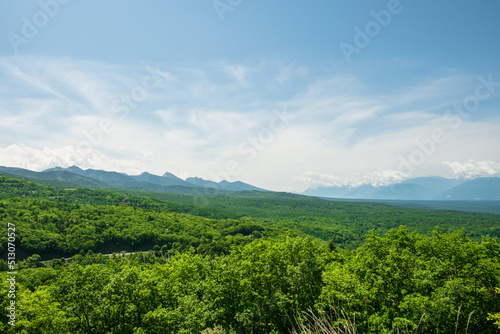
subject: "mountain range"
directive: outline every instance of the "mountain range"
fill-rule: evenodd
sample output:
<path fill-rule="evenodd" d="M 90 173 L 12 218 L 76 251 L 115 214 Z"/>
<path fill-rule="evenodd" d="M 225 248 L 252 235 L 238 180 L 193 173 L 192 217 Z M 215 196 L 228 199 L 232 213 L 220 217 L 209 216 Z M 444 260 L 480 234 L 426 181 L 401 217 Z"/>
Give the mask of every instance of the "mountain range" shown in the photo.
<path fill-rule="evenodd" d="M 56 167 L 40 172 L 31 171 L 26 169 L 9 167 L 0 167 L 0 173 L 9 176 L 14 176 L 44 184 L 69 188 L 76 187 L 105 188 L 121 188 L 126 189 L 177 193 L 188 194 L 215 194 L 219 192 L 252 191 L 268 191 L 239 181 L 234 182 L 222 181 L 219 183 L 198 178 L 190 178 L 183 180 L 168 172 L 161 176 L 155 175 L 145 172 L 139 175 L 130 175 L 123 173 L 108 171 L 89 169 L 84 170 L 76 166 L 67 168 Z"/>
<path fill-rule="evenodd" d="M 270 192 L 240 181 L 232 182 L 224 181 L 216 182 L 196 177 L 191 177 L 184 180 L 168 172 L 160 176 L 145 172 L 139 175 L 130 175 L 123 173 L 91 169 L 84 170 L 76 166 L 66 168 L 56 167 L 40 172 L 31 171 L 26 169 L 0 166 L 0 174 L 11 176 L 49 185 L 67 188 L 83 187 L 92 188 L 117 188 L 135 190 L 175 193 L 193 195 L 221 195 L 244 191 L 251 191 Z M 487 177 L 472 179 L 450 179 L 439 177 L 419 177 L 394 184 L 383 186 L 378 186 L 367 184 L 356 186 L 339 186 L 321 187 L 307 190 L 301 195 L 329 198 L 348 199 L 381 200 L 440 201 L 500 201 L 500 177 Z"/>
<path fill-rule="evenodd" d="M 472 179 L 450 179 L 439 177 L 420 177 L 385 186 L 364 185 L 356 186 L 341 186 L 321 187 L 307 190 L 302 194 L 311 196 L 335 198 L 358 199 L 389 200 L 469 200 L 500 200 L 500 177 L 488 177 Z"/>

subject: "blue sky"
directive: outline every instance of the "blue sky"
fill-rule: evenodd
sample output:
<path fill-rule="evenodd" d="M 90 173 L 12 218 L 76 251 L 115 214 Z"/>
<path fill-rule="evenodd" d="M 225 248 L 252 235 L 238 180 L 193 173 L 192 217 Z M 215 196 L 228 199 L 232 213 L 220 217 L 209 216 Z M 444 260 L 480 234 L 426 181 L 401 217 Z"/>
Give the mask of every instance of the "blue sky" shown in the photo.
<path fill-rule="evenodd" d="M 307 188 L 328 185 L 386 184 L 417 176 L 474 177 L 500 174 L 500 45 L 498 41 L 500 2 L 493 0 L 474 2 L 469 0 L 333 1 L 236 0 L 204 1 L 111 1 L 44 0 L 38 1 L 7 1 L 0 3 L 0 164 L 41 170 L 59 165 L 114 170 L 135 174 L 145 171 L 160 174 L 169 171 L 181 177 L 197 176 L 209 179 L 240 180 L 273 190 L 301 191 Z"/>

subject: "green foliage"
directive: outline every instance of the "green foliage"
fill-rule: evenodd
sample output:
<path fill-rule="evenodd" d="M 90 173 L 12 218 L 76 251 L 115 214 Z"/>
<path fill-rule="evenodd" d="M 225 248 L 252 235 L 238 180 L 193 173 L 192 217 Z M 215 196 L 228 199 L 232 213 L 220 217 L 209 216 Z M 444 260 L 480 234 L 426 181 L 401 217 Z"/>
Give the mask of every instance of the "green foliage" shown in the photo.
<path fill-rule="evenodd" d="M 500 329 L 500 311 L 499 313 L 493 314 L 489 313 L 487 319 L 495 322 L 493 323 L 498 326 Z M 497 294 L 500 294 L 500 288 L 497 288 L 496 290 Z"/>
<path fill-rule="evenodd" d="M 16 326 L 22 329 L 22 333 L 30 334 L 49 333 L 62 333 L 66 331 L 73 318 L 73 316 L 64 309 L 53 297 L 50 291 L 50 287 L 42 286 L 33 292 L 27 289 L 23 291 L 19 298 L 20 302 L 18 304 L 19 313 L 17 314 L 18 320 Z"/>
<path fill-rule="evenodd" d="M 26 333 L 290 333 L 295 322 L 304 330 L 313 321 L 358 332 L 381 332 L 448 333 L 453 332 L 494 333 L 500 320 L 500 301 L 495 287 L 500 286 L 500 246 L 494 237 L 500 233 L 499 216 L 402 208 L 372 203 L 332 202 L 288 194 L 244 192 L 232 196 L 213 196 L 197 197 L 167 194 L 142 193 L 154 198 L 101 190 L 82 189 L 62 190 L 0 176 L 0 220 L 5 231 L 8 222 L 16 226 L 16 249 L 18 262 L 17 289 L 18 330 Z M 6 272 L 0 274 L 0 308 L 8 307 Z M 0 333 L 8 332 L 6 312 L 0 313 Z M 8 241 L 6 236 L 0 236 L 0 244 L 5 252 Z M 7 270 L 6 263 L 2 260 L 0 268 Z"/>
<path fill-rule="evenodd" d="M 4 199 L 9 198 L 22 196 L 25 197 L 49 197 L 54 196 L 58 191 L 54 188 L 20 180 L 4 176 L 0 174 L 0 199 Z"/>
<path fill-rule="evenodd" d="M 163 211 L 159 212 L 128 206 L 101 206 L 70 204 L 41 199 L 14 199 L 0 201 L 1 219 L 6 226 L 8 222 L 15 224 L 18 231 L 16 235 L 19 245 L 26 251 L 48 257 L 77 254 L 81 251 L 110 252 L 125 249 L 131 251 L 150 249 L 155 245 L 160 249 L 172 251 L 184 251 L 194 246 L 202 254 L 216 254 L 227 253 L 232 245 L 245 244 L 265 234 L 270 236 L 279 234 L 280 228 L 265 227 L 248 218 L 220 220 L 209 219 L 202 217 Z M 32 267 L 40 264 L 31 259 L 24 262 L 25 266 Z M 7 246 L 7 238 L 1 238 L 3 247 Z"/>
<path fill-rule="evenodd" d="M 155 333 L 244 332 L 267 333 L 273 330 L 282 333 L 291 330 L 290 316 L 313 306 L 321 291 L 321 277 L 325 264 L 331 260 L 327 251 L 311 239 L 285 237 L 275 241 L 263 239 L 234 250 L 231 254 L 215 257 L 203 256 L 194 253 L 194 249 L 182 254 L 177 253 L 165 264 L 135 265 L 133 261 L 112 260 L 107 264 L 91 264 L 83 266 L 75 263 L 57 270 L 57 275 L 45 275 L 35 284 L 28 282 L 27 278 L 50 268 L 23 269 L 19 282 L 23 292 L 18 296 L 19 327 L 27 333 L 69 332 L 74 333 Z M 44 311 L 35 312 L 39 308 Z"/>
<path fill-rule="evenodd" d="M 500 309 L 500 302 L 494 292 L 494 287 L 500 283 L 500 245 L 493 239 L 485 238 L 481 244 L 473 242 L 460 232 L 446 234 L 435 232 L 431 238 L 414 233 L 409 233 L 404 227 L 390 232 L 383 238 L 373 233 L 369 235 L 365 244 L 347 257 L 343 263 L 336 262 L 329 265 L 325 272 L 325 281 L 320 306 L 326 309 L 340 308 L 356 316 L 356 323 L 361 331 L 380 331 L 384 328 L 390 328 L 395 325 L 401 330 L 408 328 L 428 333 L 452 332 L 457 324 L 459 328 L 469 328 L 471 332 L 491 333 L 496 332 L 484 320 L 490 311 Z M 470 321 L 467 317 L 473 312 Z"/>
<path fill-rule="evenodd" d="M 431 238 L 399 228 L 382 237 L 371 232 L 365 245 L 352 253 L 330 252 L 311 239 L 285 236 L 275 240 L 260 239 L 232 250 L 230 254 L 215 257 L 196 254 L 193 248 L 187 252 L 174 254 L 167 262 L 159 263 L 151 251 L 152 262 L 117 257 L 102 264 L 81 264 L 74 262 L 59 269 L 45 268 L 21 269 L 19 276 L 19 326 L 28 333 L 70 332 L 75 333 L 173 333 L 225 332 L 248 333 L 288 333 L 293 330 L 294 321 L 306 326 L 311 320 L 310 310 L 317 309 L 320 314 L 341 314 L 341 317 L 322 317 L 333 328 L 346 326 L 358 332 L 393 332 L 450 333 L 457 328 L 479 333 L 496 333 L 495 325 L 485 319 L 497 320 L 493 314 L 500 312 L 500 302 L 494 288 L 500 284 L 500 246 L 495 239 L 486 238 L 480 243 L 474 242 L 459 232 L 446 234 L 436 232 Z M 98 257 L 89 251 L 81 259 Z M 35 312 L 42 307 L 44 312 Z"/>
<path fill-rule="evenodd" d="M 201 334 L 226 334 L 226 333 L 225 329 L 221 326 L 218 325 L 213 328 L 208 328 L 202 331 Z"/>
<path fill-rule="evenodd" d="M 365 245 L 354 252 L 331 252 L 310 238 L 284 236 L 274 240 L 262 239 L 234 248 L 228 255 L 208 256 L 196 254 L 194 248 L 184 253 L 176 253 L 161 264 L 151 251 L 152 262 L 123 257 L 109 258 L 102 264 L 84 262 L 90 259 L 98 259 L 100 255 L 89 252 L 70 264 L 63 264 L 60 269 L 44 268 L 21 269 L 18 277 L 19 327 L 27 333 L 69 332 L 74 333 L 197 333 L 201 332 L 270 333 L 290 333 L 296 320 L 300 325 L 309 325 L 313 308 L 321 314 L 341 314 L 341 317 L 322 317 L 333 328 L 346 326 L 359 332 L 393 332 L 450 333 L 457 328 L 476 333 L 496 333 L 494 322 L 486 321 L 488 314 L 500 313 L 500 302 L 494 288 L 500 284 L 500 246 L 495 239 L 486 238 L 480 243 L 474 242 L 459 232 L 446 234 L 436 232 L 431 238 L 399 228 L 382 237 L 371 232 Z"/>
<path fill-rule="evenodd" d="M 19 263 L 19 267 L 22 268 L 37 268 L 42 266 L 42 263 L 40 255 L 36 254 L 33 254 L 33 255 L 29 257 L 23 261 Z"/>
<path fill-rule="evenodd" d="M 251 326 L 255 331 L 268 333 L 274 330 L 290 330 L 288 316 L 292 314 L 299 314 L 314 305 L 315 300 L 320 294 L 323 267 L 328 258 L 325 248 L 318 248 L 318 245 L 309 239 L 292 238 L 288 237 L 278 243 L 268 240 L 260 240 L 246 246 L 235 255 L 240 273 L 240 283 L 243 287 L 243 298 L 246 302 L 236 315 L 246 326 Z"/>

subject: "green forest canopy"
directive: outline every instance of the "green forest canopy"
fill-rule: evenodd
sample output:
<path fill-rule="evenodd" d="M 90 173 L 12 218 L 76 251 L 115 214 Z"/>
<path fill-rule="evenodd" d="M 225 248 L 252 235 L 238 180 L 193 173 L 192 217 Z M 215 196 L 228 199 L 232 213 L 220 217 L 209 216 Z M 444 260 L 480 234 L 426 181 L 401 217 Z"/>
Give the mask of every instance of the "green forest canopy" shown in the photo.
<path fill-rule="evenodd" d="M 360 333 L 397 332 L 446 333 L 452 332 L 495 333 L 500 311 L 500 299 L 496 290 L 500 285 L 500 246 L 497 241 L 500 220 L 498 215 L 404 208 L 374 203 L 334 202 L 294 195 L 242 193 L 231 196 L 209 196 L 203 197 L 150 193 L 137 194 L 87 189 L 65 190 L 0 176 L 0 219 L 6 231 L 7 223 L 15 224 L 18 255 L 25 259 L 19 263 L 17 305 L 17 328 L 27 333 L 205 333 L 286 333 L 315 326 L 310 322 L 325 322 Z M 4 309 L 8 306 L 6 273 L 2 273 L 0 303 Z M 3 311 L 0 332 L 13 332 Z M 1 244 L 6 255 L 7 237 L 2 235 Z M 5 261 L 0 259 L 0 268 L 7 270 Z M 132 255 L 115 254 L 122 251 L 132 251 Z M 116 253 L 110 257 L 99 253 Z M 41 259 L 53 259 L 44 264 Z"/>

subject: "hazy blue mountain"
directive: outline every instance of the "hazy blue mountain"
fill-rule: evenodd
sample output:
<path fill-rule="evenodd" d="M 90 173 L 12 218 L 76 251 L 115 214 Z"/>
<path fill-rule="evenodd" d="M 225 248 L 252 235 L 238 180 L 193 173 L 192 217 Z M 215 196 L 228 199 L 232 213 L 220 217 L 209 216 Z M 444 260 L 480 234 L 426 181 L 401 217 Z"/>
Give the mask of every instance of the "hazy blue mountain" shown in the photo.
<path fill-rule="evenodd" d="M 56 168 L 41 172 L 37 172 L 19 168 L 0 167 L 0 171 L 12 175 L 31 180 L 54 181 L 59 181 L 57 182 L 41 182 L 48 185 L 55 185 L 67 187 L 77 186 L 94 187 L 104 187 L 109 185 L 105 183 L 86 176 L 80 175 L 74 173 L 60 168 Z"/>
<path fill-rule="evenodd" d="M 199 187 L 212 188 L 218 188 L 219 186 L 219 184 L 215 182 L 207 180 L 197 177 L 189 177 L 191 178 L 187 178 L 185 181 L 191 184 Z"/>
<path fill-rule="evenodd" d="M 219 184 L 222 188 L 222 190 L 231 191 L 246 191 L 250 190 L 259 191 L 267 191 L 267 190 L 253 186 L 249 184 L 239 181 L 231 182 L 227 181 L 223 181 L 219 182 Z"/>
<path fill-rule="evenodd" d="M 442 199 L 451 200 L 500 200 L 500 177 L 489 177 L 487 178 L 479 178 L 465 182 L 442 193 L 441 196 Z"/>
<path fill-rule="evenodd" d="M 303 194 L 313 196 L 336 198 L 357 199 L 392 200 L 500 200 L 500 178 L 479 178 L 474 180 L 456 179 L 448 179 L 440 177 L 421 177 L 404 181 L 404 182 L 383 186 L 363 185 L 356 187 L 343 186 L 339 187 L 322 187 L 307 190 Z"/>
<path fill-rule="evenodd" d="M 400 199 L 422 199 L 428 196 L 428 189 L 418 184 L 412 183 L 400 183 L 382 187 L 374 187 L 372 198 L 385 199 L 392 199 L 396 197 Z"/>
<path fill-rule="evenodd" d="M 131 175 L 111 171 L 107 171 L 90 169 L 84 170 L 76 166 L 73 166 L 68 168 L 64 168 L 58 167 L 47 170 L 43 172 L 56 171 L 67 171 L 103 182 L 109 186 L 112 186 L 120 188 L 128 188 L 135 189 L 139 187 L 144 188 L 147 184 L 165 186 L 179 186 L 192 187 L 193 185 L 181 179 L 170 173 L 166 173 L 162 176 L 155 175 L 145 172 L 139 175 Z"/>
<path fill-rule="evenodd" d="M 442 193 L 452 188 L 460 185 L 466 181 L 463 179 L 449 179 L 441 177 L 419 177 L 402 182 L 401 184 L 408 184 L 415 185 L 421 187 L 426 190 L 422 195 L 423 199 L 435 199 L 440 198 Z"/>
<path fill-rule="evenodd" d="M 70 167 L 70 171 L 77 174 L 92 178 L 99 181 L 115 186 L 124 188 L 133 187 L 137 186 L 140 182 L 136 180 L 132 177 L 126 174 L 122 173 L 91 169 L 83 170 L 79 168 L 74 168 Z"/>
<path fill-rule="evenodd" d="M 162 176 L 158 176 L 145 172 L 136 176 L 131 176 L 136 180 L 164 186 L 178 186 L 193 187 L 192 184 L 181 179 L 170 173 L 166 173 Z"/>
<path fill-rule="evenodd" d="M 377 193 L 379 199 L 389 199 L 412 200 L 431 200 L 441 198 L 442 193 L 450 189 L 463 183 L 465 180 L 449 179 L 438 177 L 421 177 L 404 181 L 400 183 L 390 185 L 386 187 L 381 187 Z"/>
<path fill-rule="evenodd" d="M 322 197 L 337 198 L 348 198 L 347 193 L 355 187 L 343 186 L 331 186 L 329 187 L 320 187 L 307 189 L 306 191 L 302 192 L 303 195 L 312 196 Z"/>
<path fill-rule="evenodd" d="M 209 188 L 213 188 L 218 190 L 227 191 L 246 191 L 250 190 L 261 191 L 266 191 L 266 190 L 244 183 L 240 181 L 232 182 L 226 181 L 224 180 L 218 183 L 197 177 L 186 178 L 186 182 L 188 182 L 199 187 Z"/>
<path fill-rule="evenodd" d="M 147 173 L 143 173 L 139 175 L 133 176 L 122 173 L 111 171 L 107 171 L 91 169 L 82 170 L 81 168 L 74 166 L 65 169 L 61 168 L 55 168 L 55 170 L 63 170 L 93 179 L 103 183 L 108 187 L 139 190 L 164 191 L 168 191 L 170 186 L 176 186 L 193 187 L 190 184 L 185 182 L 180 179 L 174 180 L 168 177 L 163 178 L 163 177 Z"/>
<path fill-rule="evenodd" d="M 164 173 L 162 177 L 166 178 L 170 178 L 183 181 L 183 180 L 179 178 L 173 174 L 169 172 L 165 172 L 167 173 Z"/>
<path fill-rule="evenodd" d="M 303 194 L 311 196 L 357 199 L 421 199 L 426 198 L 426 188 L 423 187 L 417 184 L 410 184 L 401 183 L 387 186 L 362 185 L 355 187 L 346 186 L 338 187 L 322 187 L 305 191 Z"/>
<path fill-rule="evenodd" d="M 56 167 L 40 172 L 35 172 L 20 168 L 0 167 L 0 172 L 7 173 L 32 180 L 45 180 L 44 184 L 50 184 L 55 186 L 66 187 L 80 186 L 87 187 L 112 188 L 119 188 L 137 190 L 163 192 L 168 192 L 197 195 L 210 194 L 218 194 L 222 192 L 251 191 L 267 191 L 239 181 L 233 182 L 223 181 L 218 183 L 198 178 L 191 178 L 183 180 L 172 174 L 167 172 L 162 176 L 155 175 L 145 172 L 139 175 L 128 175 L 124 173 L 91 169 L 84 170 L 76 166 L 66 168 Z M 206 188 L 213 188 L 207 193 Z"/>
<path fill-rule="evenodd" d="M 137 190 L 191 194 L 207 193 L 202 188 L 211 188 L 216 192 L 257 191 L 267 191 L 260 188 L 238 181 L 234 182 L 222 181 L 218 183 L 196 177 L 193 177 L 183 180 L 170 173 L 166 173 L 162 176 L 155 175 L 145 172 L 139 175 L 132 176 L 116 172 L 90 169 L 84 170 L 76 166 L 66 168 L 52 168 L 42 172 L 36 172 L 20 168 L 0 167 L 0 172 L 18 176 L 25 179 L 36 180 L 43 180 L 43 184 L 56 185 L 62 187 L 70 187 L 75 186 L 107 188 L 120 188 Z M 485 200 L 496 201 L 500 200 L 500 177 L 477 178 L 473 180 L 459 179 L 448 179 L 440 177 L 421 177 L 386 186 L 363 185 L 356 187 L 343 186 L 339 187 L 322 187 L 305 191 L 303 195 L 322 197 L 353 199 L 393 200 Z"/>

